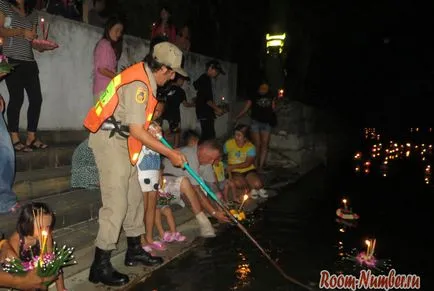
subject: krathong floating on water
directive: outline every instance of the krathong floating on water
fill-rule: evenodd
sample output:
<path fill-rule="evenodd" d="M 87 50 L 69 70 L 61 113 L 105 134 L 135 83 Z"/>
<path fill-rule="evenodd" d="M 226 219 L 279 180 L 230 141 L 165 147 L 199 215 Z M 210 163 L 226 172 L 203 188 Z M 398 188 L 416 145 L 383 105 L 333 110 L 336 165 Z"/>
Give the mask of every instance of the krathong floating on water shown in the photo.
<path fill-rule="evenodd" d="M 351 208 L 348 208 L 348 201 L 345 197 L 343 200 L 342 198 L 343 207 L 336 210 L 336 214 L 340 219 L 347 220 L 357 220 L 359 219 L 359 215 L 358 214 L 353 212 Z"/>
<path fill-rule="evenodd" d="M 375 252 L 376 243 L 376 239 L 371 239 L 364 241 L 368 248 L 364 251 L 358 251 L 357 249 L 353 249 L 350 253 L 343 256 L 342 258 L 342 262 L 352 262 L 352 270 L 358 271 L 361 269 L 369 269 L 377 273 L 381 274 L 386 273 L 391 269 L 392 265 L 390 260 L 379 259 L 374 256 Z"/>
<path fill-rule="evenodd" d="M 231 211 L 230 209 L 230 213 L 239 221 L 242 221 L 246 219 L 246 216 L 244 212 L 243 211 L 235 210 L 237 209 L 232 209 Z"/>
<path fill-rule="evenodd" d="M 392 140 L 388 141 L 380 140 L 381 136 L 375 128 L 364 128 L 364 136 L 368 143 L 369 149 L 363 153 L 359 151 L 353 156 L 354 164 L 353 170 L 357 173 L 362 173 L 366 175 L 371 174 L 374 168 L 380 170 L 378 171 L 384 178 L 389 176 L 390 165 L 397 161 L 419 159 L 422 163 L 425 170 L 423 179 L 424 179 L 425 184 L 431 184 L 431 163 L 433 159 L 432 154 L 433 145 L 425 143 L 415 143 L 415 139 L 421 139 L 417 136 L 415 137 L 412 135 L 419 135 L 425 133 L 432 134 L 432 128 L 425 130 L 418 128 L 410 128 L 411 135 L 406 141 L 400 142 Z"/>

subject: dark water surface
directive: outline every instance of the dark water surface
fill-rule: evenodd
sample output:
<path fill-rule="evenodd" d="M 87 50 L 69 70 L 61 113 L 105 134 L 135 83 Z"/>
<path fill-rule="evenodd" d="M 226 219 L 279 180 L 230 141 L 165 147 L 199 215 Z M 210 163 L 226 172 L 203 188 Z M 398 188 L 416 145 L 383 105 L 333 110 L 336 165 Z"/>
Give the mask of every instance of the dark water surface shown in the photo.
<path fill-rule="evenodd" d="M 296 184 L 282 190 L 280 195 L 271 199 L 254 214 L 254 222 L 248 223 L 248 228 L 251 233 L 288 274 L 307 284 L 318 286 L 321 270 L 350 274 L 353 270 L 354 264 L 349 262 L 343 263 L 338 246 L 342 242 L 344 253 L 348 253 L 353 249 L 360 251 L 366 249 L 365 239 L 374 237 L 377 241 L 375 252 L 377 259 L 390 260 L 393 268 L 400 274 L 415 274 L 421 276 L 421 290 L 429 291 L 434 290 L 431 279 L 433 275 L 433 241 L 432 237 L 434 217 L 432 207 L 434 200 L 434 187 L 424 181 L 424 171 L 431 158 L 422 161 L 418 159 L 396 159 L 388 165 L 387 177 L 383 177 L 384 168 L 380 168 L 384 155 L 377 162 L 373 161 L 368 175 L 353 170 L 357 163 L 365 163 L 361 160 L 354 160 L 353 156 L 342 153 L 343 157 L 330 157 L 328 166 L 322 166 L 309 173 Z M 236 227 L 229 227 L 216 238 L 208 240 L 205 244 L 156 272 L 143 284 L 136 286 L 135 290 L 183 291 L 210 290 L 304 290 L 285 280 Z M 357 226 L 353 228 L 346 228 L 341 232 L 342 225 L 337 224 L 335 212 L 342 204 L 342 197 L 347 198 L 351 207 L 361 216 Z M 366 140 L 362 143 L 354 142 L 350 145 L 364 153 L 364 157 L 368 156 L 377 141 Z"/>

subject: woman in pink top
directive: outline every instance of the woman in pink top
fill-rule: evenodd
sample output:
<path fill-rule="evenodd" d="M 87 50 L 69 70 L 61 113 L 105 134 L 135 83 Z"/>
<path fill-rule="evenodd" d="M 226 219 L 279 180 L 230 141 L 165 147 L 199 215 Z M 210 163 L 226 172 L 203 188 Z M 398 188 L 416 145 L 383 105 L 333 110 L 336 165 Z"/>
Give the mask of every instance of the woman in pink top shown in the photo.
<path fill-rule="evenodd" d="M 105 90 L 108 84 L 117 74 L 117 64 L 122 52 L 122 43 L 123 23 L 118 17 L 112 17 L 107 21 L 102 39 L 98 41 L 94 51 L 94 68 L 93 91 L 94 99 L 99 99 L 100 94 Z M 71 188 L 90 189 L 99 188 L 99 177 L 93 153 L 88 144 L 88 139 L 86 139 L 76 148 L 72 156 L 71 171 Z"/>
<path fill-rule="evenodd" d="M 122 38 L 124 26 L 122 21 L 116 17 L 112 17 L 106 22 L 104 33 L 102 39 L 97 44 L 94 51 L 94 70 L 93 93 L 94 97 L 98 99 L 100 94 L 105 90 L 108 84 L 117 74 L 117 65 L 122 52 Z"/>

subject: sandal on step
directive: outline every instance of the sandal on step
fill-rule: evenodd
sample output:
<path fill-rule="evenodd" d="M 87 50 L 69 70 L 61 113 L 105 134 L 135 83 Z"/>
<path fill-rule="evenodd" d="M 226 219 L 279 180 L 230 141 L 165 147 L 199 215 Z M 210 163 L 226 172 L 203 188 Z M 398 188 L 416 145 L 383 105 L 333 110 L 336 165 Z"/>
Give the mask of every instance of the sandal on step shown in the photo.
<path fill-rule="evenodd" d="M 176 232 L 172 234 L 173 241 L 180 242 L 184 242 L 187 238 L 187 237 L 183 235 L 179 232 Z"/>
<path fill-rule="evenodd" d="M 155 250 L 161 251 L 165 251 L 166 249 L 166 248 L 162 242 L 158 241 L 154 241 L 153 243 L 146 245 L 148 246 Z"/>
<path fill-rule="evenodd" d="M 156 256 L 157 255 L 149 245 L 145 245 L 141 247 L 143 248 L 142 249 L 146 252 L 153 256 Z"/>
<path fill-rule="evenodd" d="M 18 141 L 14 143 L 13 142 L 13 147 L 16 152 L 32 152 L 32 149 L 29 147 L 23 144 L 22 142 Z"/>
<path fill-rule="evenodd" d="M 162 238 L 163 241 L 169 243 L 173 241 L 173 236 L 171 232 L 166 231 L 165 233 L 164 231 L 164 234 Z"/>
<path fill-rule="evenodd" d="M 45 144 L 39 140 L 38 139 L 34 139 L 31 143 L 26 146 L 32 149 L 38 150 L 39 149 L 45 149 L 49 147 L 47 146 L 49 145 Z"/>

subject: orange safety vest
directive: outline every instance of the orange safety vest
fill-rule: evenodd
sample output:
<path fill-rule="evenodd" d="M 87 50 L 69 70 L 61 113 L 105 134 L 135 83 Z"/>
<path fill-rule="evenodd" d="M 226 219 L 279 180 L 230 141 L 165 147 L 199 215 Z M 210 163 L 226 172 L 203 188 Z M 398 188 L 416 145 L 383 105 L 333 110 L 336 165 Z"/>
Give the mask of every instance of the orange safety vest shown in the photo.
<path fill-rule="evenodd" d="M 119 103 L 118 89 L 125 85 L 126 85 L 135 81 L 140 81 L 145 83 L 148 89 L 148 100 L 145 99 L 144 92 L 137 91 L 137 96 L 129 96 L 129 98 L 142 98 L 136 102 L 148 102 L 144 113 L 146 119 L 144 127 L 147 130 L 151 122 L 155 108 L 158 102 L 154 95 L 150 84 L 149 79 L 144 67 L 144 63 L 140 62 L 126 69 L 111 80 L 105 91 L 101 95 L 98 101 L 94 107 L 90 109 L 84 121 L 84 126 L 93 133 L 97 132 L 104 122 L 113 115 Z M 138 140 L 130 135 L 129 135 L 127 143 L 129 152 L 130 161 L 132 165 L 136 165 L 143 144 Z"/>

